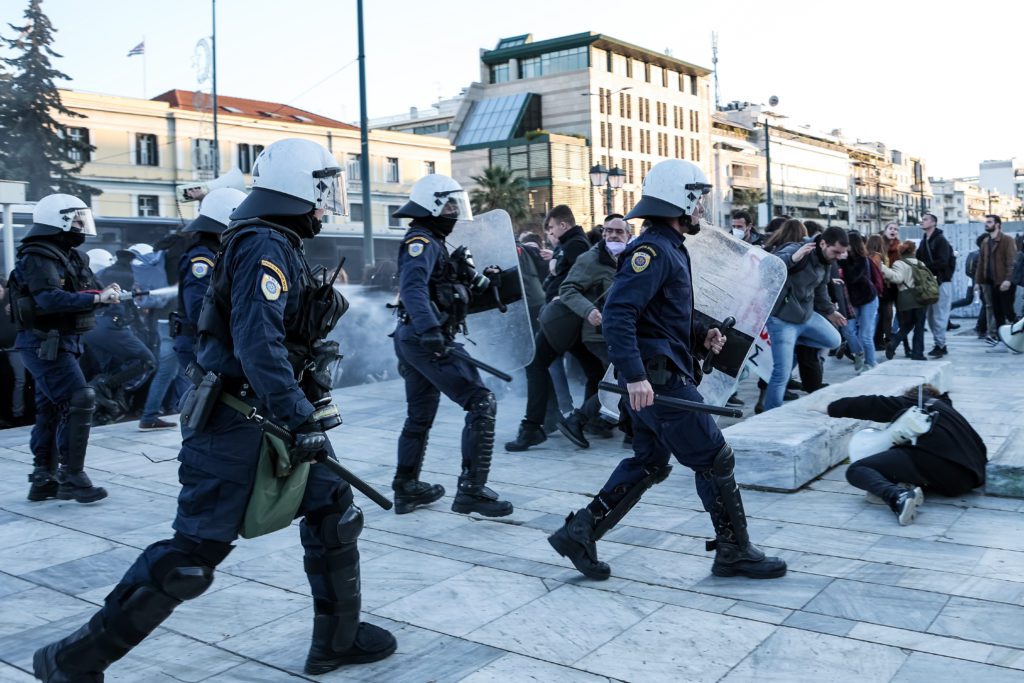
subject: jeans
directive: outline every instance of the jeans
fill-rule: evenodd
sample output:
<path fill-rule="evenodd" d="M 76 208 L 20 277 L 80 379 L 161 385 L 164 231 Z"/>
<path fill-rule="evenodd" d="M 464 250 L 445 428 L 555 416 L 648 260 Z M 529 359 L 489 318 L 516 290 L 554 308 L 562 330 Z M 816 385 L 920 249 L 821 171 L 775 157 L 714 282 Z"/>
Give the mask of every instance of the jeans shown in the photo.
<path fill-rule="evenodd" d="M 931 331 L 935 345 L 945 348 L 947 327 L 950 315 L 953 293 L 951 281 L 939 284 L 939 301 L 928 307 L 927 314 L 928 326 Z"/>
<path fill-rule="evenodd" d="M 924 308 L 915 308 L 899 312 L 900 322 L 900 329 L 890 343 L 894 349 L 901 343 L 905 343 L 908 337 L 913 333 L 911 345 L 911 358 L 924 358 L 924 330 L 926 315 Z"/>
<path fill-rule="evenodd" d="M 160 416 L 166 395 L 169 389 L 175 381 L 179 371 L 177 356 L 173 349 L 173 342 L 169 335 L 169 326 L 166 321 L 159 321 L 158 328 L 160 341 L 158 367 L 150 385 L 141 420 L 146 421 L 154 420 Z"/>
<path fill-rule="evenodd" d="M 25 411 L 25 402 L 24 395 L 26 383 L 26 368 L 20 352 L 13 350 L 8 350 L 6 354 L 14 376 L 14 383 L 12 397 L 11 409 L 12 417 L 17 418 L 23 418 Z"/>
<path fill-rule="evenodd" d="M 806 322 L 800 323 L 790 323 L 773 316 L 768 319 L 767 327 L 771 343 L 773 362 L 772 376 L 765 394 L 764 407 L 768 410 L 782 405 L 784 393 L 792 370 L 794 359 L 794 348 L 797 343 L 814 348 L 827 349 L 837 347 L 842 341 L 839 331 L 824 317 L 814 311 Z"/>
<path fill-rule="evenodd" d="M 873 368 L 877 363 L 874 337 L 879 305 L 879 301 L 877 297 L 868 303 L 857 307 L 857 314 L 855 318 L 850 319 L 847 328 L 847 337 L 850 341 L 850 346 L 854 353 L 862 352 L 865 356 L 865 363 Z M 857 344 L 853 343 L 853 339 L 858 339 Z M 860 351 L 856 348 L 860 346 Z"/>
<path fill-rule="evenodd" d="M 997 338 L 999 326 L 1014 322 L 1016 318 L 1013 310 L 1016 286 L 1012 285 L 1004 292 L 999 290 L 999 285 L 983 284 L 980 285 L 986 318 L 986 325 L 989 336 Z"/>

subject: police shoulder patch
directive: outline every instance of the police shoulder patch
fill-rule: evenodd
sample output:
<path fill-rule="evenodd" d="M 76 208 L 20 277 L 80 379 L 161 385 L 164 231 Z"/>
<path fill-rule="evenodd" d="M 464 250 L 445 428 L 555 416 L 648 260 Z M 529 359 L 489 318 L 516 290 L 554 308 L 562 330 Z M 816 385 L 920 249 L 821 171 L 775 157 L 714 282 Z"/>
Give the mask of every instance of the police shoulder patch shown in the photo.
<path fill-rule="evenodd" d="M 650 264 L 652 259 L 652 254 L 646 250 L 637 249 L 632 255 L 630 262 L 631 267 L 634 272 L 639 273 L 643 272 Z"/>
<path fill-rule="evenodd" d="M 260 289 L 264 297 L 269 301 L 275 301 L 280 297 L 282 290 L 281 283 L 268 273 L 263 273 L 260 284 Z"/>
<path fill-rule="evenodd" d="M 407 246 L 407 250 L 408 254 L 412 257 L 417 257 L 423 253 L 424 249 L 424 244 L 420 242 L 410 242 Z"/>
<path fill-rule="evenodd" d="M 261 259 L 260 265 L 266 268 L 274 274 L 282 291 L 287 292 L 289 289 L 287 279 L 282 269 L 268 259 Z"/>
<path fill-rule="evenodd" d="M 191 272 L 194 277 L 200 280 L 210 273 L 210 265 L 202 260 L 196 259 L 192 261 Z"/>

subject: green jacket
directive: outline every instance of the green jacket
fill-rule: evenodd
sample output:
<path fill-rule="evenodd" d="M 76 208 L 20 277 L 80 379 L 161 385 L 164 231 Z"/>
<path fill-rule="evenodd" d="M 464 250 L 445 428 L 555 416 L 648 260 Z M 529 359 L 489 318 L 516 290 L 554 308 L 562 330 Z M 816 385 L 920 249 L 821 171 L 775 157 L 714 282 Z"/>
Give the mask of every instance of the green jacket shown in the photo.
<path fill-rule="evenodd" d="M 585 320 L 591 311 L 603 305 L 603 299 L 595 306 L 594 302 L 606 292 L 611 284 L 617 268 L 615 258 L 606 250 L 603 239 L 578 258 L 559 288 L 559 299 L 583 320 L 581 339 L 584 343 L 605 343 L 600 329 Z"/>

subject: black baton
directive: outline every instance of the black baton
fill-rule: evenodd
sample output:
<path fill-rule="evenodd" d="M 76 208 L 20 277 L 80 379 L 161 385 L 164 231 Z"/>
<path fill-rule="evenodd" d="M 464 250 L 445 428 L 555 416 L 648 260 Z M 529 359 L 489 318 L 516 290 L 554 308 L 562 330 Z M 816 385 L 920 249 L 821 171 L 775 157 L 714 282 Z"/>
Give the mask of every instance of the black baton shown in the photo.
<path fill-rule="evenodd" d="M 463 350 L 455 347 L 449 347 L 449 354 L 461 359 L 473 366 L 495 376 L 504 381 L 509 382 L 513 380 L 512 376 L 496 368 L 474 358 Z"/>
<path fill-rule="evenodd" d="M 386 498 L 371 486 L 346 468 L 337 461 L 326 456 L 314 462 L 324 465 L 383 509 L 390 510 L 393 506 L 392 501 Z M 289 431 L 261 417 L 257 422 L 263 428 L 289 444 L 294 443 L 294 437 Z M 260 417 L 254 414 L 253 419 Z"/>
<path fill-rule="evenodd" d="M 654 403 L 696 412 L 702 412 L 721 416 L 739 418 L 743 416 L 742 411 L 736 408 L 722 407 L 710 405 L 704 403 L 671 397 L 655 395 Z M 599 384 L 599 389 L 623 395 L 628 397 L 628 391 L 616 384 L 602 380 Z"/>
<path fill-rule="evenodd" d="M 712 372 L 715 353 L 709 349 L 704 359 L 701 369 L 703 374 L 706 375 Z M 724 335 L 735 326 L 736 321 L 734 317 L 730 316 L 725 319 L 720 326 L 716 326 L 722 335 Z"/>

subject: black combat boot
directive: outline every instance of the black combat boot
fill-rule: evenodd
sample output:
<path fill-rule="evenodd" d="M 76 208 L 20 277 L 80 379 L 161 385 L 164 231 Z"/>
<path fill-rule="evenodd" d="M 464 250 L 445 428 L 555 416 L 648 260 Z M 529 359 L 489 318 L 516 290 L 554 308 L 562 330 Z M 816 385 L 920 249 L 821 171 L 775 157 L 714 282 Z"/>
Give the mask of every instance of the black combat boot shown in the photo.
<path fill-rule="evenodd" d="M 58 493 L 58 482 L 49 468 L 37 465 L 28 477 L 28 481 L 31 483 L 30 490 L 27 497 L 29 501 L 41 501 L 57 497 Z"/>
<path fill-rule="evenodd" d="M 107 491 L 101 487 L 95 487 L 84 470 L 84 463 L 95 405 L 95 392 L 90 386 L 74 392 L 71 397 L 65 427 L 68 439 L 68 450 L 66 460 L 57 472 L 58 489 L 57 497 L 62 500 L 74 500 L 81 503 L 91 503 L 107 497 Z"/>
<path fill-rule="evenodd" d="M 363 527 L 362 512 L 353 504 L 343 513 L 326 516 L 319 524 L 316 532 L 324 546 L 324 552 L 318 556 L 307 549 L 304 565 L 314 601 L 314 619 L 312 639 L 304 669 L 307 674 L 320 675 L 347 664 L 359 664 L 379 661 L 391 655 L 397 648 L 397 641 L 390 632 L 380 627 L 360 621 L 361 603 L 360 572 L 357 539 Z M 301 524 L 308 525 L 309 516 Z"/>
<path fill-rule="evenodd" d="M 524 421 L 520 426 L 517 437 L 514 441 L 506 442 L 505 447 L 506 451 L 513 452 L 519 452 L 528 450 L 531 447 L 542 443 L 547 440 L 547 435 L 541 427 Z"/>
<path fill-rule="evenodd" d="M 419 481 L 417 477 L 407 477 L 400 474 L 393 479 L 392 488 L 395 493 L 394 498 L 395 514 L 408 514 L 418 507 L 428 505 L 442 498 L 445 494 L 445 488 L 438 484 L 429 484 L 425 482 Z"/>
<path fill-rule="evenodd" d="M 579 410 L 575 410 L 566 418 L 561 418 L 558 423 L 558 429 L 567 439 L 580 448 L 587 449 L 590 445 L 584 434 L 584 430 L 587 425 L 588 421 L 587 417 Z"/>
<path fill-rule="evenodd" d="M 548 542 L 558 554 L 569 559 L 578 570 L 587 577 L 596 580 L 606 580 L 610 575 L 610 566 L 597 558 L 594 517 L 588 508 L 583 508 L 576 512 L 569 514 L 563 526 L 548 538 Z"/>
<path fill-rule="evenodd" d="M 786 574 L 787 566 L 783 559 L 767 556 L 748 540 L 747 525 L 741 495 L 734 476 L 734 453 L 727 443 L 715 457 L 711 469 L 698 475 L 713 483 L 718 492 L 708 510 L 717 536 L 706 544 L 707 551 L 716 551 L 712 574 L 722 577 L 742 576 L 758 579 L 778 578 Z"/>
<path fill-rule="evenodd" d="M 445 492 L 444 486 L 419 481 L 421 469 L 427 446 L 428 437 L 426 433 L 413 432 L 404 428 L 400 438 L 400 454 L 403 447 L 413 448 L 418 453 L 415 465 L 409 466 L 399 465 L 392 483 L 392 488 L 395 493 L 394 498 L 395 514 L 406 514 L 412 512 L 415 508 L 435 502 L 444 496 Z"/>
<path fill-rule="evenodd" d="M 491 394 L 475 405 L 476 417 L 464 428 L 462 437 L 463 469 L 458 481 L 458 489 L 451 508 L 454 512 L 467 514 L 473 512 L 489 517 L 501 517 L 513 514 L 512 502 L 500 500 L 495 492 L 486 486 L 492 459 L 494 443 L 494 410 L 496 405 Z"/>

